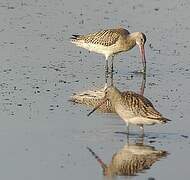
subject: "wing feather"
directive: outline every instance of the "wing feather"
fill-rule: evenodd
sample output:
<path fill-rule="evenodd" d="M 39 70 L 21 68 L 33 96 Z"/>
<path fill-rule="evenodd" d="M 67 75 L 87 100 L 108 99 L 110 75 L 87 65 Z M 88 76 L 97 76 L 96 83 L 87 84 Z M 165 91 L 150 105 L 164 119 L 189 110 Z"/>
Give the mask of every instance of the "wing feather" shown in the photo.
<path fill-rule="evenodd" d="M 129 91 L 124 94 L 123 93 L 124 98 L 123 103 L 128 106 L 128 108 L 132 110 L 135 114 L 135 115 L 153 119 L 161 120 L 161 122 L 163 118 L 162 114 L 161 114 L 155 109 L 153 105 L 148 99 L 143 96 L 138 94 L 131 91 Z"/>
<path fill-rule="evenodd" d="M 126 37 L 129 33 L 126 29 L 120 28 L 118 29 L 111 29 L 103 30 L 98 32 L 85 35 L 73 35 L 72 39 L 75 39 L 77 41 L 84 41 L 86 43 L 90 43 L 102 45 L 106 46 L 110 46 L 116 43 L 116 41 L 120 38 L 118 37 L 125 35 Z"/>

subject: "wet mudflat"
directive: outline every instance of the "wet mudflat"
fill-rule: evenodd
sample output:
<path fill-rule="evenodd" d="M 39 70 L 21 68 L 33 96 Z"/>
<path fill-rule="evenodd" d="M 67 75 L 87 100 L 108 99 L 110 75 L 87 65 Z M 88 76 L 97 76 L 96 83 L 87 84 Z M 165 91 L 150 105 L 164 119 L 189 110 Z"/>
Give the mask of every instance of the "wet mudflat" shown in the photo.
<path fill-rule="evenodd" d="M 85 116 L 92 109 L 82 105 L 74 104 L 68 101 L 73 93 L 89 89 L 100 88 L 104 86 L 104 57 L 76 47 L 69 42 L 69 36 L 76 33 L 83 34 L 110 27 L 123 26 L 131 32 L 138 31 L 144 32 L 147 37 L 146 47 L 147 67 L 146 87 L 144 93 L 161 113 L 173 121 L 162 126 L 145 127 L 145 133 L 144 144 L 139 148 L 144 149 L 153 147 L 157 150 L 167 151 L 167 155 L 155 160 L 151 167 L 132 176 L 116 176 L 116 179 L 186 179 L 190 176 L 189 168 L 190 128 L 189 116 L 190 94 L 189 88 L 190 76 L 189 30 L 190 26 L 189 20 L 190 16 L 189 12 L 190 4 L 188 0 L 182 1 L 173 0 L 161 1 L 110 1 L 92 1 L 84 0 L 77 2 L 73 0 L 37 1 L 11 1 L 1 0 L 0 5 L 0 57 L 1 61 L 0 72 L 0 111 L 1 117 L 0 124 L 0 140 L 1 144 L 0 153 L 0 167 L 1 171 L 0 178 L 5 180 L 12 179 L 45 180 L 54 179 L 107 179 L 103 174 L 101 167 L 86 147 L 90 147 L 102 160 L 105 164 L 109 165 L 114 154 L 127 149 L 129 143 L 139 145 L 138 138 L 140 131 L 137 127 L 132 127 L 132 134 L 127 142 L 125 123 L 116 115 L 95 113 L 90 117 Z M 122 92 L 128 89 L 139 93 L 142 79 L 141 75 L 132 72 L 142 68 L 137 47 L 130 51 L 116 56 L 114 63 L 114 83 Z"/>

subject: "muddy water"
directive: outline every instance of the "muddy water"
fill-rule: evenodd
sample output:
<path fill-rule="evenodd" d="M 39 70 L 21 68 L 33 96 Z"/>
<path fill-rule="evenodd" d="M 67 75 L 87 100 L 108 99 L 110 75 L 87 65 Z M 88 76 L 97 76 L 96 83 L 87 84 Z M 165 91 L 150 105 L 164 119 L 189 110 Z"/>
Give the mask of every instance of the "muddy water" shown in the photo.
<path fill-rule="evenodd" d="M 100 156 L 104 163 L 109 164 L 114 154 L 121 151 L 127 143 L 125 132 L 125 125 L 116 115 L 96 113 L 88 119 L 86 115 L 90 109 L 81 105 L 76 105 L 67 101 L 73 93 L 87 89 L 98 88 L 104 86 L 104 61 L 102 56 L 87 51 L 76 47 L 68 41 L 71 33 L 84 33 L 96 31 L 103 28 L 121 26 L 127 28 L 131 31 L 142 31 L 147 35 L 146 52 L 148 65 L 147 70 L 147 81 L 145 94 L 160 112 L 172 120 L 168 125 L 147 127 L 144 145 L 152 146 L 157 150 L 166 151 L 170 154 L 153 163 L 151 167 L 136 176 L 116 177 L 116 179 L 146 179 L 150 178 L 161 179 L 186 179 L 190 176 L 189 168 L 190 128 L 189 115 L 190 93 L 189 88 L 190 76 L 189 29 L 190 31 L 189 14 L 190 3 L 188 0 L 180 1 L 175 0 L 119 1 L 94 1 L 82 0 L 78 2 L 73 0 L 37 1 L 30 0 L 22 1 L 17 0 L 13 1 L 0 0 L 0 58 L 1 62 L 0 71 L 0 140 L 1 144 L 0 153 L 0 179 L 38 180 L 59 179 L 107 179 L 103 176 L 102 168 L 86 148 L 87 146 Z M 142 77 L 132 72 L 141 68 L 138 49 L 134 48 L 130 52 L 116 56 L 114 65 L 116 73 L 114 77 L 115 85 L 122 91 L 128 89 L 138 92 Z M 130 139 L 134 145 L 138 137 L 139 129 L 134 127 L 132 130 L 133 134 Z"/>

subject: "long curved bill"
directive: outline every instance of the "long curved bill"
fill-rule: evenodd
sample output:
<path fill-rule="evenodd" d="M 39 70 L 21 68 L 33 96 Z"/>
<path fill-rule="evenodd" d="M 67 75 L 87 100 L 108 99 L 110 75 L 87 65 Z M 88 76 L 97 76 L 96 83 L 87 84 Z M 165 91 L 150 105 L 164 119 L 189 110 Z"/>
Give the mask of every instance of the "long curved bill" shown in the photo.
<path fill-rule="evenodd" d="M 97 154 L 96 156 L 96 154 L 91 148 L 87 147 L 87 148 L 95 158 L 100 164 L 104 171 L 107 167 L 107 166 L 100 158 L 100 156 L 99 158 Z"/>
<path fill-rule="evenodd" d="M 105 103 L 106 103 L 107 99 L 106 97 L 105 99 L 104 99 L 91 111 L 86 115 L 89 116 L 99 108 Z"/>
<path fill-rule="evenodd" d="M 145 52 L 144 45 L 140 45 L 139 47 L 140 49 L 141 59 L 142 57 L 143 69 L 145 73 L 146 70 L 146 63 Z"/>

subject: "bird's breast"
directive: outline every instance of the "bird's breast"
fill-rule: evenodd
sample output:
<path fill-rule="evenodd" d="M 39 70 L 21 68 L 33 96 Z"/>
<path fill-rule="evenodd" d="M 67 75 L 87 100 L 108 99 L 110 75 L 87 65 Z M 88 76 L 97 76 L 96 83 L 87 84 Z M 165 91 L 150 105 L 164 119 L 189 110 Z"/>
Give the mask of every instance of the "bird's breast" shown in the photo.
<path fill-rule="evenodd" d="M 116 103 L 115 106 L 115 110 L 120 117 L 125 121 L 129 121 L 129 119 L 134 117 L 134 113 L 126 106 L 125 106 L 120 103 Z"/>

